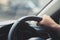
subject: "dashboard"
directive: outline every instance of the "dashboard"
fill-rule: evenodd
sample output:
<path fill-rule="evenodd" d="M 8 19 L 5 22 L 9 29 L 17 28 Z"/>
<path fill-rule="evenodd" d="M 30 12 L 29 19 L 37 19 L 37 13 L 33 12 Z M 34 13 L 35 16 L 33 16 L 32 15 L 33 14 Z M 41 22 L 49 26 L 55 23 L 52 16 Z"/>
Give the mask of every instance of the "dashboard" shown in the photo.
<path fill-rule="evenodd" d="M 13 23 L 9 24 L 8 24 L 0 26 L 0 40 L 7 40 L 8 33 Z"/>

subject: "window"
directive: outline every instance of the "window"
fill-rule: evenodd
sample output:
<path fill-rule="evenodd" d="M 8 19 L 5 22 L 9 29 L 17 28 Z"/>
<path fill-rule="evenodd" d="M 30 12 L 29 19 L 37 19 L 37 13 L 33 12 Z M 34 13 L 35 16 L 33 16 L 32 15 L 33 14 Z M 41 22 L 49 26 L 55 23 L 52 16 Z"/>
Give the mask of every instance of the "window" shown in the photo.
<path fill-rule="evenodd" d="M 53 0 L 0 0 L 0 21 L 11 20 L 15 20 L 23 16 L 31 15 L 35 15 L 47 6 L 47 4 L 48 4 Z"/>

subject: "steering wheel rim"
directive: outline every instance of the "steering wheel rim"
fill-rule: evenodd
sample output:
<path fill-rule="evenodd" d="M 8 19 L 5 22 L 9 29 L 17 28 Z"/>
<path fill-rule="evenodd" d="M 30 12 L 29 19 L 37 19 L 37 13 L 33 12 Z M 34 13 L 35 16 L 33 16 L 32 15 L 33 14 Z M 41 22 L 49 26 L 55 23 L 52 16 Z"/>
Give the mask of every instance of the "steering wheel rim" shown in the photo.
<path fill-rule="evenodd" d="M 11 39 L 12 35 L 12 34 L 16 27 L 19 23 L 20 21 L 23 22 L 29 20 L 31 20 L 38 21 L 38 22 L 42 20 L 43 19 L 35 16 L 25 16 L 21 18 L 16 21 L 12 26 L 9 32 L 8 36 L 8 40 L 11 40 L 12 38 Z"/>

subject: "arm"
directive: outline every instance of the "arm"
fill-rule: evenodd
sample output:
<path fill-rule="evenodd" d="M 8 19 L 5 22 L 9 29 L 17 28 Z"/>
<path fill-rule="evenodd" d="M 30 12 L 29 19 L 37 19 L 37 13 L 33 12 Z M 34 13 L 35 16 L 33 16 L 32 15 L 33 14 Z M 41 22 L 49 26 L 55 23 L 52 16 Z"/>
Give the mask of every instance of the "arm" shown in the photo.
<path fill-rule="evenodd" d="M 40 21 L 40 25 L 47 26 L 48 26 L 57 30 L 58 31 L 60 31 L 60 25 L 55 22 L 51 17 L 47 15 L 43 15 L 42 17 L 42 21 Z"/>

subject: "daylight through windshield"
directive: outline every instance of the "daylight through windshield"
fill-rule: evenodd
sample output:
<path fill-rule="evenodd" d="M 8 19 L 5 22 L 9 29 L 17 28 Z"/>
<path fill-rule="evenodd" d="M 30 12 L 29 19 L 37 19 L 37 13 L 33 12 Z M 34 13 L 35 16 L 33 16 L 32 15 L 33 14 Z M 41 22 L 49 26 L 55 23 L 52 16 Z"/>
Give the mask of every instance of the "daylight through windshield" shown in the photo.
<path fill-rule="evenodd" d="M 36 15 L 44 6 L 48 4 L 51 0 L 0 0 L 0 21 L 11 20 L 15 20 L 23 16 L 32 15 Z"/>

